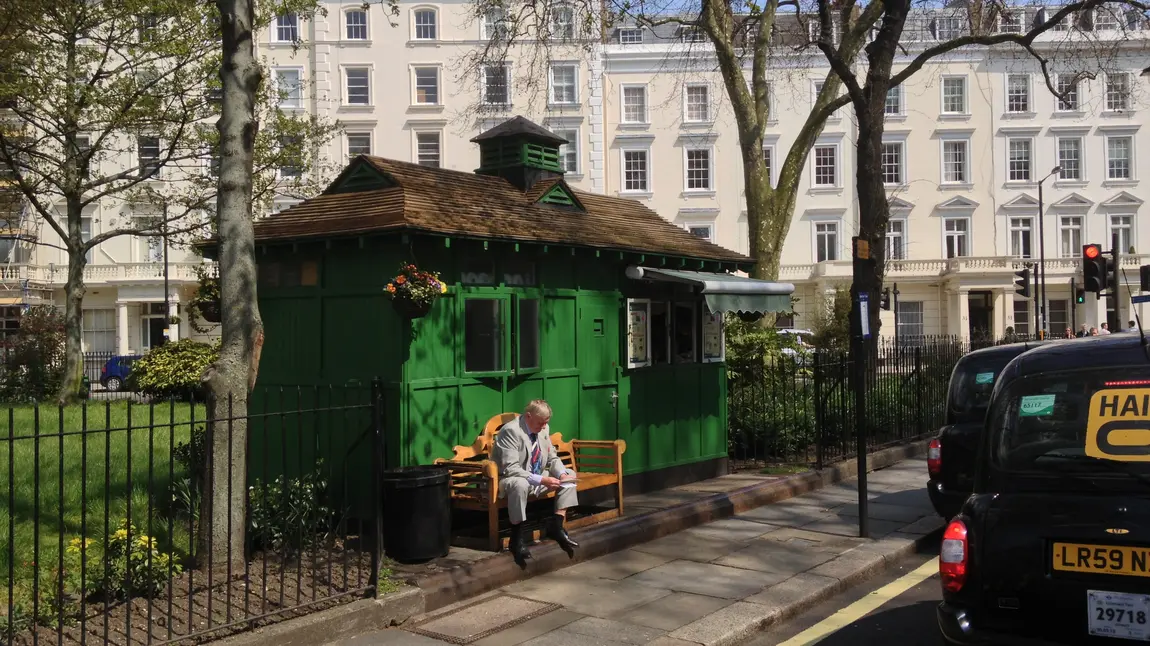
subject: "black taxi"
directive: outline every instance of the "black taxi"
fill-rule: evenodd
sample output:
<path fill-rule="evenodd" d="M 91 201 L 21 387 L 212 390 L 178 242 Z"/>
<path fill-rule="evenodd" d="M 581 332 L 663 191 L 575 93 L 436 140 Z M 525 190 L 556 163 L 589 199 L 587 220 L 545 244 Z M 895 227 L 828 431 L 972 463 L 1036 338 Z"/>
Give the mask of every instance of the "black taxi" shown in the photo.
<path fill-rule="evenodd" d="M 1038 347 L 1015 358 L 1004 368 L 994 387 L 976 460 L 973 493 L 945 529 L 939 558 L 943 597 L 936 616 L 945 642 L 955 644 L 1097 644 L 1150 643 L 1150 347 L 1138 333 L 1124 333 Z"/>
<path fill-rule="evenodd" d="M 983 348 L 966 354 L 957 361 L 952 371 L 947 393 L 945 424 L 929 443 L 927 464 L 928 474 L 927 490 L 933 507 L 938 514 L 947 520 L 953 517 L 972 490 L 977 449 L 983 432 L 985 416 L 996 379 L 1006 365 L 1017 356 L 1036 347 L 1043 342 L 1030 341 Z"/>

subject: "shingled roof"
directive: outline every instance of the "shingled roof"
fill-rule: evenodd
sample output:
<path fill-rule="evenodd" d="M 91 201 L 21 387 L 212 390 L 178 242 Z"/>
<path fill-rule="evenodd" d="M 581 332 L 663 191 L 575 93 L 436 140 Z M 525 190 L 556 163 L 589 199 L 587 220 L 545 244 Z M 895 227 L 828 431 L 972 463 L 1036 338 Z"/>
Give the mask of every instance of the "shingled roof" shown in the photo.
<path fill-rule="evenodd" d="M 274 215 L 258 220 L 254 226 L 257 243 L 347 236 L 390 231 L 407 231 L 471 238 L 584 247 L 682 257 L 701 260 L 748 264 L 751 258 L 707 241 L 665 220 L 638 201 L 575 190 L 560 178 L 543 179 L 524 193 L 503 178 L 429 167 L 372 156 L 358 156 L 323 194 Z M 575 208 L 538 202 L 559 184 L 578 202 Z M 378 182 L 359 182 L 360 190 L 351 190 L 347 178 L 362 178 L 367 174 L 377 176 Z"/>

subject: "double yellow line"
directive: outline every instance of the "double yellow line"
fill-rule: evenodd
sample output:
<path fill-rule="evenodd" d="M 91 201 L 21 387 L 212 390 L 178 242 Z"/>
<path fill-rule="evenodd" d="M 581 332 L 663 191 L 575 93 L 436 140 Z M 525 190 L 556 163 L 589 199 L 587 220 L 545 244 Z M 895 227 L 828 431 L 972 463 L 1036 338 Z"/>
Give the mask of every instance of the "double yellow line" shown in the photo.
<path fill-rule="evenodd" d="M 911 572 L 879 589 L 873 591 L 863 598 L 839 610 L 828 618 L 777 646 L 810 646 L 855 622 L 934 575 L 938 573 L 938 561 L 937 557 Z"/>

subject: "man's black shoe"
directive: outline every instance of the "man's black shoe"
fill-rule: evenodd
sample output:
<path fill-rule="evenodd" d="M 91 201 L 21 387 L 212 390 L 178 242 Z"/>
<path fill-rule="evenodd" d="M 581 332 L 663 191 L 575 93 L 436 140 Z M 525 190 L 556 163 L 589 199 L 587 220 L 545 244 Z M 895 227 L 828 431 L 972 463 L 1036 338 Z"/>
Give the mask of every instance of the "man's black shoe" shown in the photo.
<path fill-rule="evenodd" d="M 556 514 L 550 518 L 547 529 L 547 535 L 558 543 L 563 550 L 569 554 L 580 545 L 572 539 L 563 527 L 564 520 L 564 516 Z"/>
<path fill-rule="evenodd" d="M 511 530 L 509 542 L 509 549 L 515 561 L 521 565 L 527 560 L 532 558 L 526 542 L 526 538 L 522 531 L 523 523 L 511 525 Z"/>

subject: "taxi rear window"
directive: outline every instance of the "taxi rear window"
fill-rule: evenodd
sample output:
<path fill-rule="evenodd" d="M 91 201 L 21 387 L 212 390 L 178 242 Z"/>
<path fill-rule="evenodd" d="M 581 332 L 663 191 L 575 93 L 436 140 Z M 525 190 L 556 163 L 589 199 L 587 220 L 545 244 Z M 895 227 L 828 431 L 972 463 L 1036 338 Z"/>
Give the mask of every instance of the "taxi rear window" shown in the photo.
<path fill-rule="evenodd" d="M 997 376 L 1009 361 L 1009 358 L 990 360 L 972 361 L 959 365 L 952 377 L 950 386 L 949 403 L 951 422 L 956 423 L 982 422 L 990 403 L 991 395 Z"/>
<path fill-rule="evenodd" d="M 1142 479 L 1150 472 L 1150 368 L 1118 369 L 1112 367 L 1040 374 L 1016 380 L 998 397 L 990 414 L 991 427 L 996 429 L 992 459 L 1007 471 L 1060 471 Z"/>

